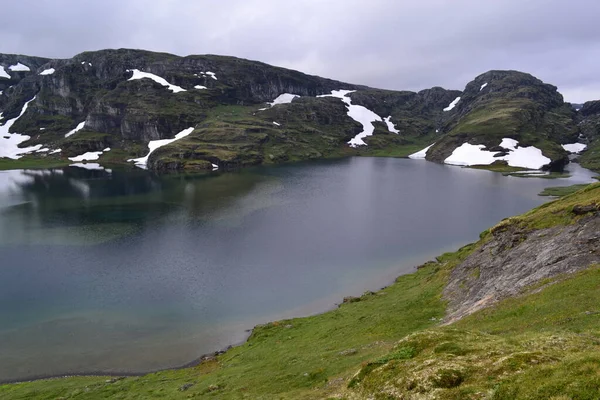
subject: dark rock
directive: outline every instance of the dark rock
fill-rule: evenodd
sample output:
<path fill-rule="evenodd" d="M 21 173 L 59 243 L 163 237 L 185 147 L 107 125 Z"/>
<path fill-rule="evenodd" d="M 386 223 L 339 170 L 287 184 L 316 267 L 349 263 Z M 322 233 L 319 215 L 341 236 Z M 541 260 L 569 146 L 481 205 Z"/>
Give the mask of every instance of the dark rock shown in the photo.
<path fill-rule="evenodd" d="M 343 298 L 343 303 L 352 303 L 361 301 L 361 299 L 360 297 L 348 296 Z"/>
<path fill-rule="evenodd" d="M 572 212 L 577 215 L 584 215 L 590 213 L 599 211 L 600 209 L 597 205 L 593 204 L 589 204 L 591 205 L 578 205 L 574 206 Z"/>
<path fill-rule="evenodd" d="M 187 391 L 187 390 L 195 385 L 194 383 L 187 383 L 183 385 L 179 388 L 179 391 Z"/>

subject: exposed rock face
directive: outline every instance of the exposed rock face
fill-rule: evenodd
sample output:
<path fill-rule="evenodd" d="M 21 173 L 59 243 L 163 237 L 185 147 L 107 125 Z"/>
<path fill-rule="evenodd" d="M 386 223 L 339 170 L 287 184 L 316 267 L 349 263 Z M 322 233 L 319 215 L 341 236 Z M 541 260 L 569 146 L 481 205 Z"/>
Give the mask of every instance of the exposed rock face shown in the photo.
<path fill-rule="evenodd" d="M 594 101 L 589 101 L 583 104 L 583 105 L 579 112 L 580 112 L 582 116 L 587 117 L 596 115 L 600 115 L 600 100 L 596 100 Z"/>
<path fill-rule="evenodd" d="M 589 143 L 600 139 L 600 99 L 599 100 L 586 102 L 580 110 L 578 118 L 580 131 L 582 137 L 579 139 L 587 140 Z"/>
<path fill-rule="evenodd" d="M 588 214 L 573 225 L 530 231 L 523 231 L 515 225 L 505 230 L 493 231 L 493 238 L 476 250 L 452 271 L 448 284 L 444 291 L 444 296 L 449 302 L 446 322 L 450 323 L 505 298 L 518 295 L 526 287 L 559 274 L 570 273 L 585 269 L 592 265 L 600 263 L 600 215 L 597 205 L 589 205 L 572 210 L 578 215 Z"/>

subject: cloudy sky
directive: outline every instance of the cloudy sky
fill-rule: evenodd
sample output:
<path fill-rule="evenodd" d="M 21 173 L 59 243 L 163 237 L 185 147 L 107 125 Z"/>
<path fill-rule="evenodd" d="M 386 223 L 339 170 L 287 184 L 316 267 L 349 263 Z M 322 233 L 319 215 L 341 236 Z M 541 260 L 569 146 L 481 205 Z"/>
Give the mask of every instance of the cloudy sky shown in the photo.
<path fill-rule="evenodd" d="M 86 50 L 127 47 L 169 52 L 181 55 L 210 53 L 230 55 L 258 60 L 340 80 L 382 88 L 416 90 L 434 86 L 461 89 L 477 75 L 491 69 L 516 69 L 528 72 L 558 87 L 568 101 L 577 102 L 600 98 L 600 29 L 598 25 L 599 0 L 231 0 L 20 0 L 3 3 L 0 30 L 0 52 L 57 57 L 69 57 Z"/>

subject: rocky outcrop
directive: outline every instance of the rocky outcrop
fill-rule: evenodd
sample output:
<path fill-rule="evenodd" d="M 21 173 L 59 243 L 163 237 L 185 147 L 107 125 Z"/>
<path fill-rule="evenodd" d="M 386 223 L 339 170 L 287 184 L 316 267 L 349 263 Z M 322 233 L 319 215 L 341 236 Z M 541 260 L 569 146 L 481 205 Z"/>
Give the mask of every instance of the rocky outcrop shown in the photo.
<path fill-rule="evenodd" d="M 493 304 L 502 299 L 519 295 L 525 288 L 561 274 L 570 274 L 600 263 L 600 214 L 597 203 L 573 206 L 571 213 L 584 216 L 572 225 L 551 227 L 546 229 L 534 230 L 521 228 L 518 224 L 502 224 L 493 230 L 491 239 L 479 247 L 451 272 L 448 284 L 444 291 L 444 297 L 448 302 L 448 309 L 445 322 L 450 323 Z"/>

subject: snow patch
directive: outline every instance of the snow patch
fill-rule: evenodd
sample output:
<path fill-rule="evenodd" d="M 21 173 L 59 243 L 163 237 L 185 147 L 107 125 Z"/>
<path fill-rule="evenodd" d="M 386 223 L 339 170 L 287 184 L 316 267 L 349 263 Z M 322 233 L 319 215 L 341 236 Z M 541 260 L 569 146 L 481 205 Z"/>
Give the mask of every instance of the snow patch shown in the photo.
<path fill-rule="evenodd" d="M 501 158 L 507 162 L 509 166 L 533 169 L 538 169 L 550 163 L 552 160 L 544 156 L 541 150 L 533 146 L 527 147 L 519 147 L 514 150 L 509 152 L 509 154 Z"/>
<path fill-rule="evenodd" d="M 444 163 L 454 165 L 468 166 L 475 165 L 491 165 L 494 161 L 502 159 L 493 156 L 499 153 L 482 150 L 487 146 L 483 145 L 472 145 L 468 143 L 464 143 L 464 144 L 456 148 L 450 156 L 444 160 Z"/>
<path fill-rule="evenodd" d="M 503 138 L 500 144 L 500 147 L 502 147 L 508 150 L 516 150 L 516 149 L 518 145 L 518 141 L 514 139 L 508 138 Z"/>
<path fill-rule="evenodd" d="M 174 93 L 182 92 L 186 90 L 176 85 L 171 84 L 163 78 L 151 73 L 141 71 L 137 69 L 130 70 L 126 70 L 133 72 L 133 76 L 127 80 L 129 81 L 141 79 L 145 79 L 145 78 L 153 80 L 161 85 L 166 87 Z"/>
<path fill-rule="evenodd" d="M 40 75 L 49 75 L 54 74 L 55 70 L 54 68 L 48 68 L 50 69 L 43 70 L 43 71 L 38 74 Z"/>
<path fill-rule="evenodd" d="M 213 171 L 218 170 L 219 166 L 217 164 L 211 163 L 212 167 L 212 169 Z"/>
<path fill-rule="evenodd" d="M 84 128 L 85 124 L 85 120 L 80 123 L 73 129 L 66 134 L 65 133 L 65 138 L 67 138 L 71 136 Z"/>
<path fill-rule="evenodd" d="M 98 163 L 75 163 L 68 166 L 72 167 L 76 167 L 85 169 L 90 170 L 104 170 L 106 169 Z M 109 170 L 105 170 L 107 171 L 112 172 Z"/>
<path fill-rule="evenodd" d="M 174 138 L 170 139 L 163 139 L 151 141 L 148 143 L 148 147 L 149 151 L 146 156 L 134 159 L 129 159 L 128 162 L 134 162 L 136 166 L 145 169 L 147 168 L 147 163 L 148 159 L 152 152 L 159 148 L 169 144 L 175 141 L 185 137 L 192 133 L 195 127 L 190 127 L 176 134 Z"/>
<path fill-rule="evenodd" d="M 208 88 L 205 86 L 199 85 L 194 86 L 195 89 L 198 89 L 203 90 Z"/>
<path fill-rule="evenodd" d="M 70 160 L 74 162 L 91 161 L 98 160 L 103 151 L 97 151 L 95 152 L 87 152 L 81 155 L 73 157 L 69 157 L 69 161 Z"/>
<path fill-rule="evenodd" d="M 389 116 L 383 119 L 386 124 L 389 132 L 390 132 L 398 134 L 399 132 L 395 127 L 394 123 L 392 122 L 391 121 L 391 116 Z"/>
<path fill-rule="evenodd" d="M 363 125 L 363 131 L 350 140 L 348 143 L 351 147 L 361 146 L 366 144 L 362 139 L 372 135 L 374 130 L 373 122 L 377 121 L 382 122 L 382 118 L 370 110 L 362 106 L 357 105 L 353 105 L 350 97 L 346 96 L 355 91 L 353 90 L 334 90 L 328 95 L 321 95 L 316 97 L 333 97 L 341 99 L 346 105 L 348 110 L 347 115 L 351 118 Z"/>
<path fill-rule="evenodd" d="M 279 104 L 284 104 L 291 103 L 295 97 L 300 97 L 299 95 L 287 93 L 285 93 L 280 95 L 275 99 L 272 102 L 268 103 L 272 107 Z"/>
<path fill-rule="evenodd" d="M 486 145 L 474 145 L 466 143 L 456 148 L 450 156 L 443 161 L 447 164 L 464 166 L 481 165 L 489 165 L 496 161 L 506 161 L 509 166 L 533 169 L 537 170 L 551 162 L 551 160 L 543 155 L 542 151 L 534 146 L 522 147 L 518 147 L 518 141 L 508 138 L 503 138 L 500 144 L 500 146 L 508 150 L 508 155 L 497 157 L 501 152 L 495 152 L 484 150 Z"/>
<path fill-rule="evenodd" d="M 7 121 L 4 125 L 0 126 L 0 158 L 4 157 L 14 159 L 18 159 L 26 154 L 40 149 L 43 145 L 38 145 L 25 148 L 19 148 L 18 145 L 30 139 L 30 136 L 16 133 L 9 133 L 9 131 L 12 126 L 26 111 L 30 103 L 36 99 L 34 98 L 25 103 L 19 115 L 15 118 Z"/>
<path fill-rule="evenodd" d="M 449 111 L 453 109 L 457 105 L 461 98 L 460 96 L 459 96 L 450 103 L 448 107 L 444 108 L 443 111 Z"/>
<path fill-rule="evenodd" d="M 587 148 L 587 145 L 582 143 L 573 143 L 571 144 L 566 144 L 562 145 L 563 149 L 570 153 L 572 153 L 576 154 L 581 152 Z"/>
<path fill-rule="evenodd" d="M 51 150 L 48 148 L 41 148 L 41 149 L 34 151 L 37 153 L 47 152 Z"/>
<path fill-rule="evenodd" d="M 49 153 L 50 154 L 56 154 L 61 152 L 63 150 L 59 148 L 59 149 L 54 150 Z"/>
<path fill-rule="evenodd" d="M 215 73 L 210 71 L 206 71 L 208 72 L 202 72 L 198 73 L 203 77 L 206 78 L 208 76 L 215 80 L 218 80 Z M 198 76 L 198 74 L 194 74 L 194 76 Z"/>
<path fill-rule="evenodd" d="M 484 89 L 488 84 L 487 82 L 483 84 L 482 84 L 480 88 L 480 91 Z"/>
<path fill-rule="evenodd" d="M 408 156 L 411 159 L 425 159 L 427 152 L 435 143 L 419 151 Z"/>
<path fill-rule="evenodd" d="M 9 70 L 14 71 L 31 71 L 29 67 L 19 62 L 15 65 L 13 65 L 9 66 Z"/>
<path fill-rule="evenodd" d="M 4 66 L 1 66 L 0 64 L 0 78 L 11 79 L 11 77 L 5 70 Z"/>
<path fill-rule="evenodd" d="M 277 122 L 273 121 L 273 124 L 277 126 L 281 126 L 282 125 Z"/>

